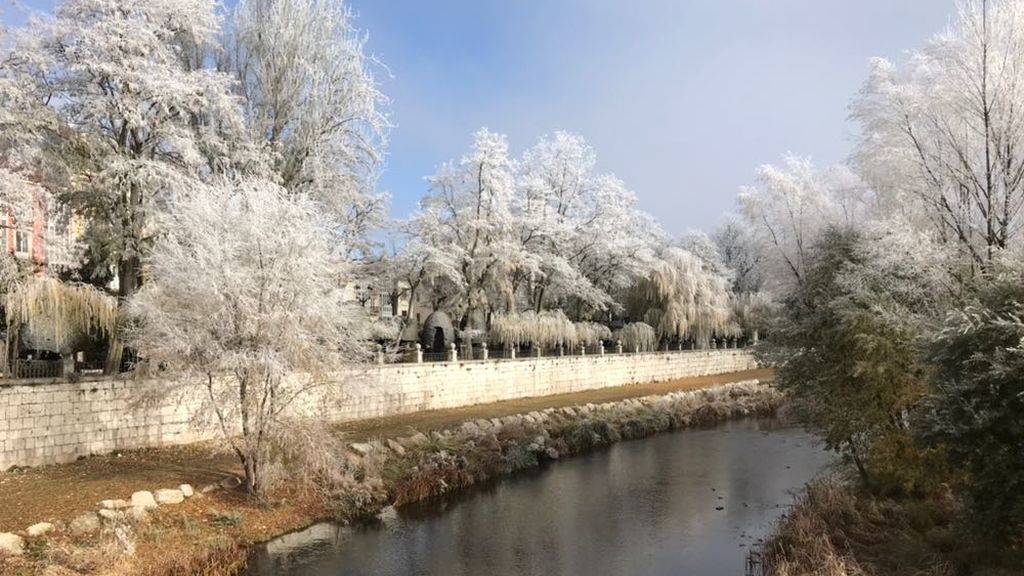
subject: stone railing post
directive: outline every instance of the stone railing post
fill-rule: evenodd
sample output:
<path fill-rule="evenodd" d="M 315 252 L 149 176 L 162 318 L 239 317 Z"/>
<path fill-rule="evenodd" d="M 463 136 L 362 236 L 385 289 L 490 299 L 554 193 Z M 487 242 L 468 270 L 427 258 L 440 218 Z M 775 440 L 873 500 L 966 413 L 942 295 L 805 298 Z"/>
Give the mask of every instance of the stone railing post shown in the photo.
<path fill-rule="evenodd" d="M 586 356 L 586 344 L 581 344 L 581 349 L 580 347 L 581 354 L 579 355 L 583 356 Z"/>
<path fill-rule="evenodd" d="M 488 346 L 486 342 L 481 343 L 481 359 L 484 360 L 488 360 Z"/>
<path fill-rule="evenodd" d="M 597 348 L 597 353 L 602 356 L 606 353 L 605 352 L 603 341 L 598 343 Z"/>
<path fill-rule="evenodd" d="M 69 376 L 75 372 L 75 365 L 76 359 L 74 354 L 70 354 L 63 357 L 63 361 L 62 368 L 63 376 Z"/>
<path fill-rule="evenodd" d="M 511 345 L 509 349 L 509 358 L 511 359 L 515 359 L 516 357 L 516 347 L 515 345 Z"/>
<path fill-rule="evenodd" d="M 420 343 L 415 343 L 415 363 L 423 363 L 423 352 L 422 347 Z"/>
<path fill-rule="evenodd" d="M 384 356 L 383 347 L 379 344 L 377 344 L 376 349 L 376 364 L 384 364 Z"/>
<path fill-rule="evenodd" d="M 449 352 L 448 357 L 449 361 L 454 362 L 458 360 L 458 353 L 456 344 L 453 342 L 449 344 Z"/>
<path fill-rule="evenodd" d="M 534 358 L 535 357 L 541 357 L 541 347 L 536 345 L 534 345 L 532 349 Z"/>
<path fill-rule="evenodd" d="M 564 356 L 564 346 L 561 344 L 560 344 L 557 349 L 558 353 L 558 356 Z"/>
<path fill-rule="evenodd" d="M 616 353 L 618 354 L 622 354 L 623 352 L 623 346 L 621 340 L 616 341 Z"/>
<path fill-rule="evenodd" d="M 634 344 L 634 353 L 637 354 L 640 352 L 640 348 L 639 344 Z"/>

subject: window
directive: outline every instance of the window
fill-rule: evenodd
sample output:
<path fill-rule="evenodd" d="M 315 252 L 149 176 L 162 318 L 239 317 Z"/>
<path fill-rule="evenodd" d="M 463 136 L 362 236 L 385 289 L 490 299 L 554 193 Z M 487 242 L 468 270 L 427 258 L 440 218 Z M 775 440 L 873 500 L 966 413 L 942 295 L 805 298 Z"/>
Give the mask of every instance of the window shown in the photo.
<path fill-rule="evenodd" d="M 30 232 L 26 230 L 22 230 L 18 229 L 15 234 L 15 252 L 27 254 L 30 252 Z"/>

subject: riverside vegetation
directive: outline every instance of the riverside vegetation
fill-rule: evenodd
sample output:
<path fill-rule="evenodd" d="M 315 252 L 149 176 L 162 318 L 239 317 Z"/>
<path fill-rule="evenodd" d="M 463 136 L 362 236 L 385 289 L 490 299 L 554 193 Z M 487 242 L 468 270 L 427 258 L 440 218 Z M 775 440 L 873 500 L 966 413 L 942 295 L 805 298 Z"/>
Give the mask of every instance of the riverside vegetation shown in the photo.
<path fill-rule="evenodd" d="M 444 495 L 550 461 L 595 450 L 618 441 L 640 438 L 656 433 L 711 424 L 730 418 L 771 415 L 778 409 L 783 396 L 771 386 L 754 380 L 701 389 L 595 404 L 546 409 L 498 418 L 473 420 L 449 429 L 348 445 L 336 435 L 319 439 L 320 449 L 313 454 L 290 453 L 302 475 L 291 474 L 256 505 L 236 490 L 210 488 L 178 506 L 161 506 L 141 522 L 105 522 L 94 530 L 72 533 L 69 527 L 57 527 L 47 535 L 25 538 L 25 552 L 21 556 L 0 558 L 0 568 L 4 574 L 116 574 L 139 573 L 155 576 L 201 574 L 236 574 L 245 567 L 246 546 L 322 520 L 352 522 L 375 518 L 388 506 L 399 506 Z M 126 554 L 126 542 L 135 550 L 133 555 Z"/>

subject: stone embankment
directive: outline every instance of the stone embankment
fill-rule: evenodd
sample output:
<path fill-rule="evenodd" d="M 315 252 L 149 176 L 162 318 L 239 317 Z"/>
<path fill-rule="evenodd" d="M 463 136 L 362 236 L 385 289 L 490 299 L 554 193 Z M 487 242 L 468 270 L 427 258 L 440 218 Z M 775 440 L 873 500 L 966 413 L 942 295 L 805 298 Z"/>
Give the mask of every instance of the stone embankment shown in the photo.
<path fill-rule="evenodd" d="M 771 415 L 779 405 L 783 396 L 772 387 L 754 380 L 707 388 L 602 403 L 543 409 L 499 418 L 477 419 L 428 434 L 417 432 L 350 445 L 341 460 L 343 482 L 327 487 L 320 509 L 306 512 L 307 525 L 328 518 L 346 521 L 393 514 L 393 507 L 445 494 L 549 461 L 590 451 L 617 441 L 639 438 L 659 432 L 711 424 L 730 418 Z M 54 521 L 34 524 L 19 533 L 0 533 L 0 568 L 7 564 L 31 570 L 57 564 L 63 573 L 76 574 L 74 558 L 89 551 L 83 546 L 103 546 L 117 551 L 130 567 L 137 547 L 176 539 L 174 523 L 161 522 L 163 508 L 206 495 L 209 504 L 231 502 L 233 498 L 216 498 L 219 493 L 239 487 L 237 477 L 194 492 L 190 486 L 134 493 L 126 500 L 113 499 L 97 502 L 97 509 L 66 524 Z M 240 525 L 243 519 L 234 511 L 218 512 L 218 524 Z M 61 554 L 32 554 L 28 551 L 49 549 L 48 538 L 61 543 Z M 176 552 L 184 556 L 210 554 L 210 550 L 194 547 Z M 245 541 L 240 535 L 233 548 L 220 546 L 219 551 L 240 550 Z M 244 565 L 244 558 L 227 559 L 232 566 Z M 86 545 L 79 535 L 90 535 Z M 181 525 L 196 525 L 179 519 Z"/>

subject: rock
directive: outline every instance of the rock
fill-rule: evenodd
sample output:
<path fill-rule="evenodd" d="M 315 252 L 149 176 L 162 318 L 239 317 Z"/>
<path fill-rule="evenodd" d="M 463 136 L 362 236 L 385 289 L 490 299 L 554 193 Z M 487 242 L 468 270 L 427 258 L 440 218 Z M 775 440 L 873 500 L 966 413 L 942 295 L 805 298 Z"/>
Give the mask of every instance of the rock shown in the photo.
<path fill-rule="evenodd" d="M 557 460 L 560 456 L 559 452 L 553 447 L 547 447 L 546 454 L 548 458 L 553 460 Z"/>
<path fill-rule="evenodd" d="M 390 505 L 383 508 L 378 515 L 378 518 L 383 521 L 388 521 L 397 519 L 398 515 L 396 509 Z"/>
<path fill-rule="evenodd" d="M 69 527 L 72 533 L 78 535 L 92 533 L 97 531 L 101 528 L 100 517 L 95 513 L 90 512 L 81 515 L 72 520 Z"/>
<path fill-rule="evenodd" d="M 152 492 L 146 491 L 139 491 L 132 494 L 130 501 L 131 506 L 135 507 L 140 506 L 147 509 L 153 509 L 159 507 Z"/>
<path fill-rule="evenodd" d="M 351 449 L 363 456 L 368 455 L 373 450 L 373 446 L 368 443 L 354 443 L 350 445 Z"/>
<path fill-rule="evenodd" d="M 181 484 L 178 489 L 182 493 L 185 498 L 191 498 L 194 494 L 194 490 L 192 486 L 188 484 Z"/>
<path fill-rule="evenodd" d="M 435 440 L 436 441 L 443 441 L 445 440 L 445 436 L 436 431 L 432 431 L 434 432 L 431 432 L 431 439 Z"/>
<path fill-rule="evenodd" d="M 130 502 L 120 499 L 115 499 L 113 500 L 104 500 L 99 503 L 99 507 L 103 509 L 114 510 L 118 510 L 127 508 L 131 506 Z"/>
<path fill-rule="evenodd" d="M 482 431 L 485 431 L 491 428 L 491 422 L 485 419 L 479 419 L 472 422 Z"/>
<path fill-rule="evenodd" d="M 184 495 L 179 489 L 161 489 L 154 492 L 154 497 L 157 503 L 163 505 L 180 503 L 184 501 Z"/>
<path fill-rule="evenodd" d="M 38 537 L 43 535 L 53 530 L 55 525 L 47 522 L 41 522 L 28 527 L 27 534 L 32 537 Z"/>
<path fill-rule="evenodd" d="M 18 535 L 11 533 L 0 533 L 0 556 L 8 555 L 9 556 L 21 556 L 24 552 L 24 540 Z"/>
<path fill-rule="evenodd" d="M 404 447 L 401 444 L 394 440 L 389 438 L 386 442 L 388 447 L 398 455 L 404 455 L 406 451 Z"/>
<path fill-rule="evenodd" d="M 101 509 L 98 513 L 101 518 L 109 522 L 113 523 L 124 518 L 126 513 L 120 511 L 109 509 Z"/>
<path fill-rule="evenodd" d="M 417 432 L 413 435 L 408 437 L 399 438 L 397 441 L 407 448 L 413 448 L 428 442 L 429 440 L 426 436 L 419 432 Z"/>
<path fill-rule="evenodd" d="M 218 482 L 218 487 L 226 489 L 233 489 L 237 488 L 242 485 L 242 481 L 240 478 L 233 476 L 229 476 Z"/>
<path fill-rule="evenodd" d="M 475 423 L 471 422 L 465 422 L 459 427 L 463 434 L 471 436 L 475 436 L 480 433 L 480 429 Z"/>

